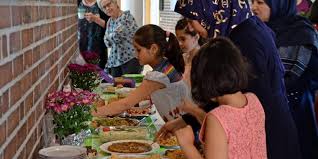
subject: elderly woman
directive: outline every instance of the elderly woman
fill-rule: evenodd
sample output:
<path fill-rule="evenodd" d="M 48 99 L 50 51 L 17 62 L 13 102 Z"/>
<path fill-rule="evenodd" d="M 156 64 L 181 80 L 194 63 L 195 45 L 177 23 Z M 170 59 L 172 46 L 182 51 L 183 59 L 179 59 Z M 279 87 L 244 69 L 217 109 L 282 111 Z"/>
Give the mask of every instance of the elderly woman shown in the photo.
<path fill-rule="evenodd" d="M 103 38 L 105 31 L 106 26 L 105 25 L 109 17 L 99 9 L 96 0 L 79 0 L 78 3 L 78 7 L 85 10 L 85 18 L 81 19 L 78 19 L 78 35 L 80 52 L 83 53 L 87 53 L 90 51 L 98 53 L 100 57 L 99 67 L 104 68 L 107 61 L 107 49 L 104 43 Z"/>
<path fill-rule="evenodd" d="M 278 54 L 274 39 L 273 39 L 271 30 L 257 17 L 253 16 L 247 3 L 245 0 L 220 1 L 202 0 L 179 0 L 176 6 L 175 11 L 187 18 L 192 19 L 191 25 L 203 36 L 210 37 L 225 36 L 231 39 L 240 49 L 242 54 L 245 56 L 251 67 L 252 76 L 249 79 L 248 88 L 244 91 L 253 92 L 259 98 L 264 108 L 266 121 L 265 124 L 267 148 L 267 154 L 268 158 L 274 159 L 291 158 L 296 159 L 301 158 L 299 144 L 297 138 L 297 130 L 287 103 L 283 75 L 284 77 L 284 69 Z M 183 122 L 178 118 L 179 122 L 173 121 L 167 124 L 162 128 L 161 132 L 173 132 L 184 126 L 185 122 L 190 124 L 196 120 L 188 116 L 183 116 Z M 199 117 L 204 113 L 200 112 Z M 200 118 L 196 116 L 198 120 Z"/>
<path fill-rule="evenodd" d="M 318 89 L 318 36 L 309 20 L 296 14 L 296 0 L 253 0 L 253 12 L 275 32 L 277 40 L 277 45 L 280 57 L 285 67 L 285 77 L 284 75 L 289 106 L 298 130 L 299 139 L 303 156 L 306 159 L 318 159 L 318 132 L 314 107 L 315 93 Z"/>
<path fill-rule="evenodd" d="M 142 69 L 138 61 L 135 57 L 133 45 L 133 36 L 138 27 L 134 18 L 129 11 L 122 11 L 119 7 L 116 0 L 98 0 L 99 7 L 110 17 L 106 25 L 106 30 L 104 38 L 105 43 L 107 47 L 111 48 L 109 58 L 106 67 L 109 68 L 110 74 L 115 77 L 119 77 L 125 74 L 130 74 L 141 73 Z"/>

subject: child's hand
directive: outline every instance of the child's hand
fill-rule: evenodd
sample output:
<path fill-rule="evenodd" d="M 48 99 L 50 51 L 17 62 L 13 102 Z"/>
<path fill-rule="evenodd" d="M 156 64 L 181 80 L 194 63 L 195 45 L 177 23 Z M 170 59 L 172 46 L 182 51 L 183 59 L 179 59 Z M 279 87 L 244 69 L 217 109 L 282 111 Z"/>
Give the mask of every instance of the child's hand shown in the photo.
<path fill-rule="evenodd" d="M 109 112 L 107 107 L 109 106 L 104 106 L 100 107 L 97 107 L 95 112 L 95 110 L 93 110 L 91 114 L 94 116 L 99 117 L 101 117 L 109 115 L 107 112 Z"/>
<path fill-rule="evenodd" d="M 188 53 L 184 53 L 182 54 L 184 61 L 185 65 L 191 65 L 190 54 Z"/>
<path fill-rule="evenodd" d="M 184 99 L 182 103 L 180 103 L 182 104 L 178 106 L 179 111 L 189 113 L 191 114 L 192 113 L 194 109 L 198 108 L 198 106 L 188 99 Z"/>
<path fill-rule="evenodd" d="M 187 126 L 184 128 L 180 129 L 175 132 L 175 134 L 178 140 L 178 143 L 181 145 L 179 146 L 184 146 L 193 145 L 194 143 L 194 136 L 193 131 L 191 127 L 192 126 Z"/>

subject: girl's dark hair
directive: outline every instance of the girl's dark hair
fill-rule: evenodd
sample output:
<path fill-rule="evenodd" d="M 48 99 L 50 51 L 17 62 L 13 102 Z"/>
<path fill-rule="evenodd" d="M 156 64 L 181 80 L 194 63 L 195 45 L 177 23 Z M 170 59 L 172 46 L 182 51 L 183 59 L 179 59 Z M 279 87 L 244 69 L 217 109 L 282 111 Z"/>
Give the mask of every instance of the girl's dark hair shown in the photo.
<path fill-rule="evenodd" d="M 178 21 L 175 27 L 175 30 L 182 30 L 187 34 L 194 37 L 195 36 L 198 34 L 193 28 L 192 31 L 189 27 L 189 24 L 191 20 L 190 20 L 186 18 L 183 18 L 179 20 Z M 198 41 L 199 45 L 201 46 L 206 43 L 207 40 L 204 38 L 200 36 L 200 37 Z"/>
<path fill-rule="evenodd" d="M 248 79 L 248 68 L 247 64 L 244 59 L 239 50 L 231 41 L 226 38 L 218 37 L 211 40 L 201 47 L 196 56 L 195 55 L 192 62 L 191 77 L 191 90 L 193 99 L 200 105 L 207 105 L 211 102 L 211 98 L 222 96 L 228 94 L 232 94 L 242 90 L 247 87 Z"/>
<path fill-rule="evenodd" d="M 167 36 L 167 32 L 163 30 L 163 29 L 156 25 L 150 24 L 141 27 L 137 30 L 134 36 L 134 41 L 139 44 L 139 45 L 148 49 L 150 49 L 151 45 L 156 43 L 159 47 L 158 56 L 165 56 L 169 61 L 175 68 L 179 73 L 183 73 L 184 71 L 184 63 L 181 50 L 178 42 L 174 34 L 170 33 L 169 32 L 169 36 Z"/>

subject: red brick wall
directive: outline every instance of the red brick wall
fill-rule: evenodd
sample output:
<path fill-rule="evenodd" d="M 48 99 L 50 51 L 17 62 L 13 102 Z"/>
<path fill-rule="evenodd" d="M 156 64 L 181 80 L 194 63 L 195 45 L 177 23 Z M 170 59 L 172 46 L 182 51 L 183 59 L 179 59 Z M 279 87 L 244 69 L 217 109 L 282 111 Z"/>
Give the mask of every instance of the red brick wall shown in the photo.
<path fill-rule="evenodd" d="M 73 56 L 78 51 L 77 36 L 76 32 L 77 28 L 77 0 L 35 0 L 19 1 L 13 0 L 0 0 L 0 101 L 0 159 L 25 158 L 33 158 L 37 153 L 43 142 L 43 132 L 42 127 L 44 111 L 44 102 L 46 94 L 51 91 L 57 89 L 66 81 L 67 71 L 65 68 Z"/>

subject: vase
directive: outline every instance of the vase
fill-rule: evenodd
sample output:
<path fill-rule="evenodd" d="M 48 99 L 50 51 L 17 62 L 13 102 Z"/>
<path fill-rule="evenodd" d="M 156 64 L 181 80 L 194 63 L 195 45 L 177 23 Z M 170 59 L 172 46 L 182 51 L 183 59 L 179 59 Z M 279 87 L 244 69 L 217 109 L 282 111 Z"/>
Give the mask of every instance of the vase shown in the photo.
<path fill-rule="evenodd" d="M 77 134 L 72 134 L 67 136 L 60 140 L 60 144 L 63 145 L 68 145 L 79 146 L 83 144 L 84 143 L 84 139 L 91 135 L 91 131 L 89 129 L 87 130 L 82 130 Z"/>

